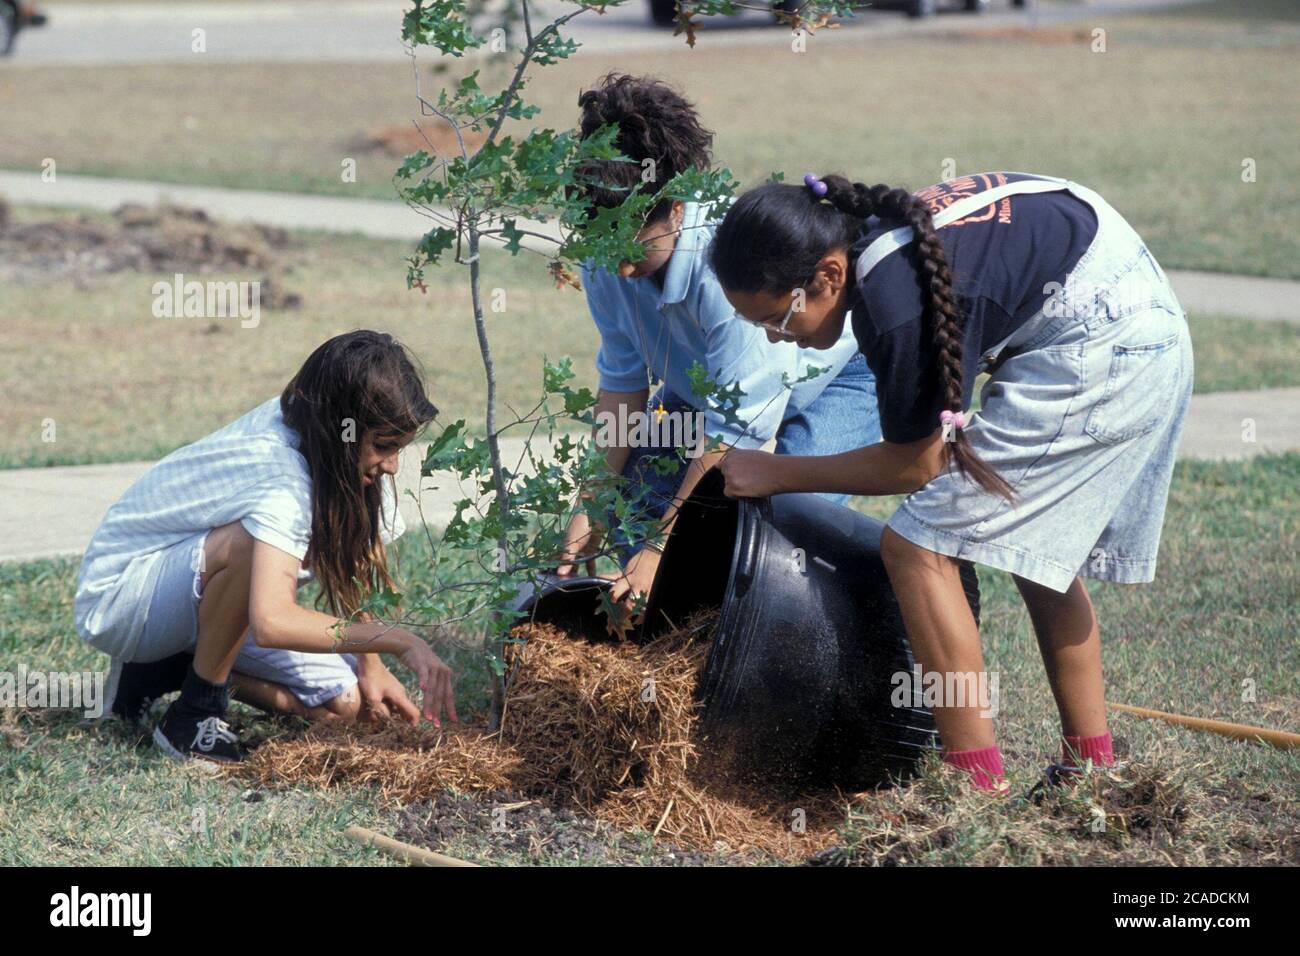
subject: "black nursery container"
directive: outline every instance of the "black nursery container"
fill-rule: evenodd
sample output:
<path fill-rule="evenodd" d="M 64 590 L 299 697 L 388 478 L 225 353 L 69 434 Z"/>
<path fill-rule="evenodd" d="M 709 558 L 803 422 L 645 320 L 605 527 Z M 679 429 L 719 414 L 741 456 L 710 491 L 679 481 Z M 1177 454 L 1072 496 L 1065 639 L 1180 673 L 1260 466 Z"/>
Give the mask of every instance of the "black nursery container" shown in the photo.
<path fill-rule="evenodd" d="M 935 724 L 927 708 L 892 705 L 896 673 L 911 673 L 914 665 L 898 607 L 879 553 L 882 523 L 814 495 L 790 494 L 763 499 L 727 499 L 720 472 L 708 473 L 682 508 L 666 546 L 639 638 L 643 641 L 683 623 L 695 610 L 721 608 L 698 693 L 702 704 L 703 749 L 711 772 L 725 778 L 774 785 L 867 789 L 909 774 L 923 754 L 936 746 Z M 546 587 L 541 596 L 521 595 L 519 608 L 593 638 L 602 634 L 604 619 L 595 613 L 598 580 L 579 579 Z M 973 566 L 961 571 L 968 598 L 978 621 L 979 593 Z"/>

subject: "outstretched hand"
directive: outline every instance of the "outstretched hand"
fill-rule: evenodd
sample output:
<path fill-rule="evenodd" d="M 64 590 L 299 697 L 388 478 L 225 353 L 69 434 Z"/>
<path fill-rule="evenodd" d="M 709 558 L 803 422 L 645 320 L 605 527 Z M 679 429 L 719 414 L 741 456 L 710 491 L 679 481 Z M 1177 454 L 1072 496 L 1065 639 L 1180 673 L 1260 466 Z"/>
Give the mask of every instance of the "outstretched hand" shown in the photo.
<path fill-rule="evenodd" d="M 403 663 L 417 674 L 422 693 L 422 713 L 424 718 L 433 722 L 435 726 L 441 727 L 441 717 L 444 711 L 452 721 L 459 721 L 455 708 L 452 671 L 420 637 L 412 635 L 413 639 L 400 657 Z"/>
<path fill-rule="evenodd" d="M 585 564 L 586 572 L 589 576 L 596 576 L 596 562 L 593 556 L 598 551 L 602 537 L 602 529 L 593 526 L 585 512 L 579 511 L 573 514 L 566 528 L 564 543 L 559 558 L 560 562 L 556 570 L 557 576 L 568 576 L 578 574 L 580 566 Z"/>
<path fill-rule="evenodd" d="M 648 598 L 658 571 L 661 555 L 659 551 L 646 547 L 637 552 L 622 571 L 601 576 L 613 582 L 608 596 L 612 604 L 622 607 L 624 623 L 635 623 L 631 617 L 635 612 L 635 602 L 640 595 Z"/>
<path fill-rule="evenodd" d="M 381 662 L 370 669 L 358 674 L 358 687 L 367 717 L 372 720 L 385 720 L 394 715 L 399 715 L 413 725 L 417 725 L 420 718 L 420 711 L 408 696 L 403 685 Z"/>

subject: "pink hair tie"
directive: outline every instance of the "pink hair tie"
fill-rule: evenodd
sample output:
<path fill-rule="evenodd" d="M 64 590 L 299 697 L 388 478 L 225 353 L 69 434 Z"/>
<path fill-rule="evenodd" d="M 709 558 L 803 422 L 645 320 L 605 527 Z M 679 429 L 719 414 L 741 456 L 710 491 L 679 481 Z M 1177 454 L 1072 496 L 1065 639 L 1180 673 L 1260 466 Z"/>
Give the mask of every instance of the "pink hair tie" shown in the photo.
<path fill-rule="evenodd" d="M 951 423 L 955 429 L 960 429 L 964 428 L 966 424 L 963 413 L 959 411 L 955 412 L 945 409 L 940 413 L 940 420 L 941 424 L 946 425 Z"/>
<path fill-rule="evenodd" d="M 803 178 L 805 185 L 812 191 L 814 195 L 820 198 L 826 196 L 828 191 L 828 185 L 813 173 L 806 173 Z"/>

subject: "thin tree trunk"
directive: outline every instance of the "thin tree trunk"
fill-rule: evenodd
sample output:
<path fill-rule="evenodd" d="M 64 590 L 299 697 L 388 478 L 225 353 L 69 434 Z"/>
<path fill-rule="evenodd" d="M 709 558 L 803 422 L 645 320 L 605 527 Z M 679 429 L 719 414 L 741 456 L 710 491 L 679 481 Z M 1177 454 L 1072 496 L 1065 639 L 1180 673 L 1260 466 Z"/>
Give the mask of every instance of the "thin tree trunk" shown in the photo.
<path fill-rule="evenodd" d="M 477 212 L 472 206 L 468 211 L 468 259 L 470 271 L 472 305 L 478 343 L 487 378 L 486 429 L 492 475 L 500 517 L 503 524 L 510 507 L 509 496 L 503 473 L 496 424 L 496 377 L 493 357 L 487 333 L 481 294 L 480 269 L 480 237 L 477 228 Z M 492 697 L 488 723 L 491 731 L 498 729 L 504 708 L 504 682 L 502 677 L 493 673 L 491 688 Z M 508 560 L 508 540 L 503 529 L 498 538 L 498 562 Z M 484 649 L 501 657 L 504 645 L 498 640 L 495 647 Z"/>

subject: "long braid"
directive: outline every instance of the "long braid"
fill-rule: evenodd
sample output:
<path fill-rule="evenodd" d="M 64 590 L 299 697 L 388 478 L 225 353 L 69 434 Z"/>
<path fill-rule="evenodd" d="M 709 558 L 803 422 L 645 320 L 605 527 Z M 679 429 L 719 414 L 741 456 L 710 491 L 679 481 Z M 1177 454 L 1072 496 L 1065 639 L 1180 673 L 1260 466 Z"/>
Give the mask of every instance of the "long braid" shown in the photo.
<path fill-rule="evenodd" d="M 926 317 L 935 347 L 939 379 L 944 407 L 953 412 L 963 412 L 963 346 L 965 319 L 954 292 L 952 271 L 943 245 L 927 205 L 908 191 L 880 184 L 870 187 L 833 174 L 822 178 L 827 187 L 826 199 L 839 210 L 861 220 L 875 214 L 883 220 L 904 223 L 911 226 L 917 236 L 918 265 L 926 288 Z M 1013 501 L 1015 493 L 1002 477 L 979 458 L 962 429 L 956 428 L 943 450 L 945 466 L 955 462 L 960 472 L 971 478 L 986 491 Z"/>

